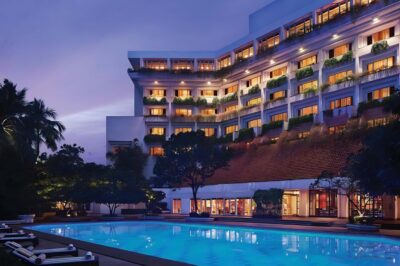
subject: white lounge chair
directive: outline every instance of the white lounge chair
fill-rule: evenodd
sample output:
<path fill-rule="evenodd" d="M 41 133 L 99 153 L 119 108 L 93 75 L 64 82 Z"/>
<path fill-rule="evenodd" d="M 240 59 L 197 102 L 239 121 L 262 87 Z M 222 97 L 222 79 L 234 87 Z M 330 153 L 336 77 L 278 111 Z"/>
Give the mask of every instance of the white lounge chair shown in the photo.
<path fill-rule="evenodd" d="M 39 242 L 38 238 L 32 234 L 28 234 L 30 235 L 21 236 L 17 236 L 7 237 L 0 238 L 0 243 L 3 244 L 7 242 L 27 243 L 31 243 L 33 246 L 37 246 Z"/>
<path fill-rule="evenodd" d="M 10 233 L 12 232 L 12 228 L 7 225 L 8 224 L 3 223 L 1 224 L 0 225 L 0 233 Z"/>
<path fill-rule="evenodd" d="M 45 249 L 35 249 L 32 247 L 25 248 L 34 255 L 38 256 L 41 254 L 45 254 L 47 258 L 48 257 L 69 256 L 78 256 L 78 249 L 71 244 L 66 247 L 59 248 Z M 8 248 L 12 251 L 19 249 L 24 248 L 22 245 L 15 242 L 7 242 L 3 245 Z"/>

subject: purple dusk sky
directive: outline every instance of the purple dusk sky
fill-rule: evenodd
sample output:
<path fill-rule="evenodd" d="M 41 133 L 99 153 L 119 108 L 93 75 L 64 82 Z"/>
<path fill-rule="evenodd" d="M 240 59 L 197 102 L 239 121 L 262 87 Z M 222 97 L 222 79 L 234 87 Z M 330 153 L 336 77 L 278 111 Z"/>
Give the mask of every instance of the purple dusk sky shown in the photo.
<path fill-rule="evenodd" d="M 46 104 L 57 111 L 60 119 L 67 127 L 65 143 L 76 143 L 86 148 L 85 160 L 105 163 L 105 116 L 110 115 L 133 115 L 133 87 L 126 71 L 129 66 L 127 50 L 216 50 L 248 33 L 248 15 L 272 0 L 166 0 L 64 0 L 60 1 L 48 0 L 0 0 L 0 80 L 7 78 L 18 84 L 19 88 L 27 87 L 29 100 L 34 97 L 44 99 Z"/>

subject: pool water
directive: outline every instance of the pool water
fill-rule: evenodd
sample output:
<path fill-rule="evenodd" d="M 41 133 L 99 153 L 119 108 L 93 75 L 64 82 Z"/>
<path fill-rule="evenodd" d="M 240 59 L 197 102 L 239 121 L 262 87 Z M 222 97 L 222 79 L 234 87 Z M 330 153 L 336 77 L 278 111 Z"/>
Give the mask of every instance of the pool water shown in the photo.
<path fill-rule="evenodd" d="M 364 266 L 375 265 L 400 265 L 400 240 L 376 236 L 365 236 L 323 233 L 300 231 L 259 229 L 240 227 L 144 221 L 125 222 L 87 223 L 41 225 L 28 227 L 34 230 L 84 241 L 158 257 L 199 265 L 292 265 L 298 266 L 305 265 L 331 266 L 336 265 L 360 265 Z"/>

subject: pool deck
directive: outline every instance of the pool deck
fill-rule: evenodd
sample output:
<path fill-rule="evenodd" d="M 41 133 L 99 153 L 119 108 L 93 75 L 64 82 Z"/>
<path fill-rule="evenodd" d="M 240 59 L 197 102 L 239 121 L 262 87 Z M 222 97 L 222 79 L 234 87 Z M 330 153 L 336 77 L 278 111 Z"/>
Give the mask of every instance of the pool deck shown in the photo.
<path fill-rule="evenodd" d="M 68 238 L 53 235 L 32 230 L 24 230 L 31 231 L 40 239 L 40 248 L 48 248 L 57 247 L 71 243 L 81 250 L 81 255 L 88 250 L 99 256 L 100 266 L 135 266 L 139 265 L 150 266 L 186 266 L 191 264 L 183 263 L 145 255 L 137 253 L 86 242 Z M 329 223 L 331 226 L 317 226 L 307 225 L 285 224 L 283 220 L 282 223 L 269 223 L 251 222 L 250 218 L 248 223 L 241 220 L 235 221 L 234 219 L 227 221 L 219 221 L 200 223 L 198 224 L 206 224 L 228 226 L 232 226 L 269 229 L 304 231 L 360 235 L 388 236 L 389 237 L 400 238 L 400 230 L 379 230 L 379 232 L 370 233 L 351 231 L 345 227 L 346 219 L 335 219 L 318 218 L 312 220 L 317 223 Z M 164 222 L 189 223 L 183 221 L 181 217 L 168 217 Z M 139 219 L 134 219 L 136 221 L 142 221 Z M 128 221 L 133 219 L 126 219 Z M 142 222 L 148 222 L 144 220 Z M 15 228 L 21 228 L 23 226 Z"/>

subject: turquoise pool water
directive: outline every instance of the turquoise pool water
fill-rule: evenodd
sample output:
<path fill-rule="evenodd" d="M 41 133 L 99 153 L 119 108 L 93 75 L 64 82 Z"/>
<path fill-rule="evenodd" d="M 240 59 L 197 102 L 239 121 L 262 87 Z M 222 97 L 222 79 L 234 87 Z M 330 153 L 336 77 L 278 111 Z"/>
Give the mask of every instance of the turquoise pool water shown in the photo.
<path fill-rule="evenodd" d="M 400 265 L 400 240 L 376 236 L 359 236 L 283 230 L 272 230 L 227 226 L 206 225 L 144 221 L 125 222 L 82 223 L 39 225 L 28 228 L 42 232 L 135 252 L 198 265 L 275 265 L 293 265 L 297 266 L 306 265 L 324 266 L 343 265 L 359 265 L 363 266 L 376 265 Z"/>

